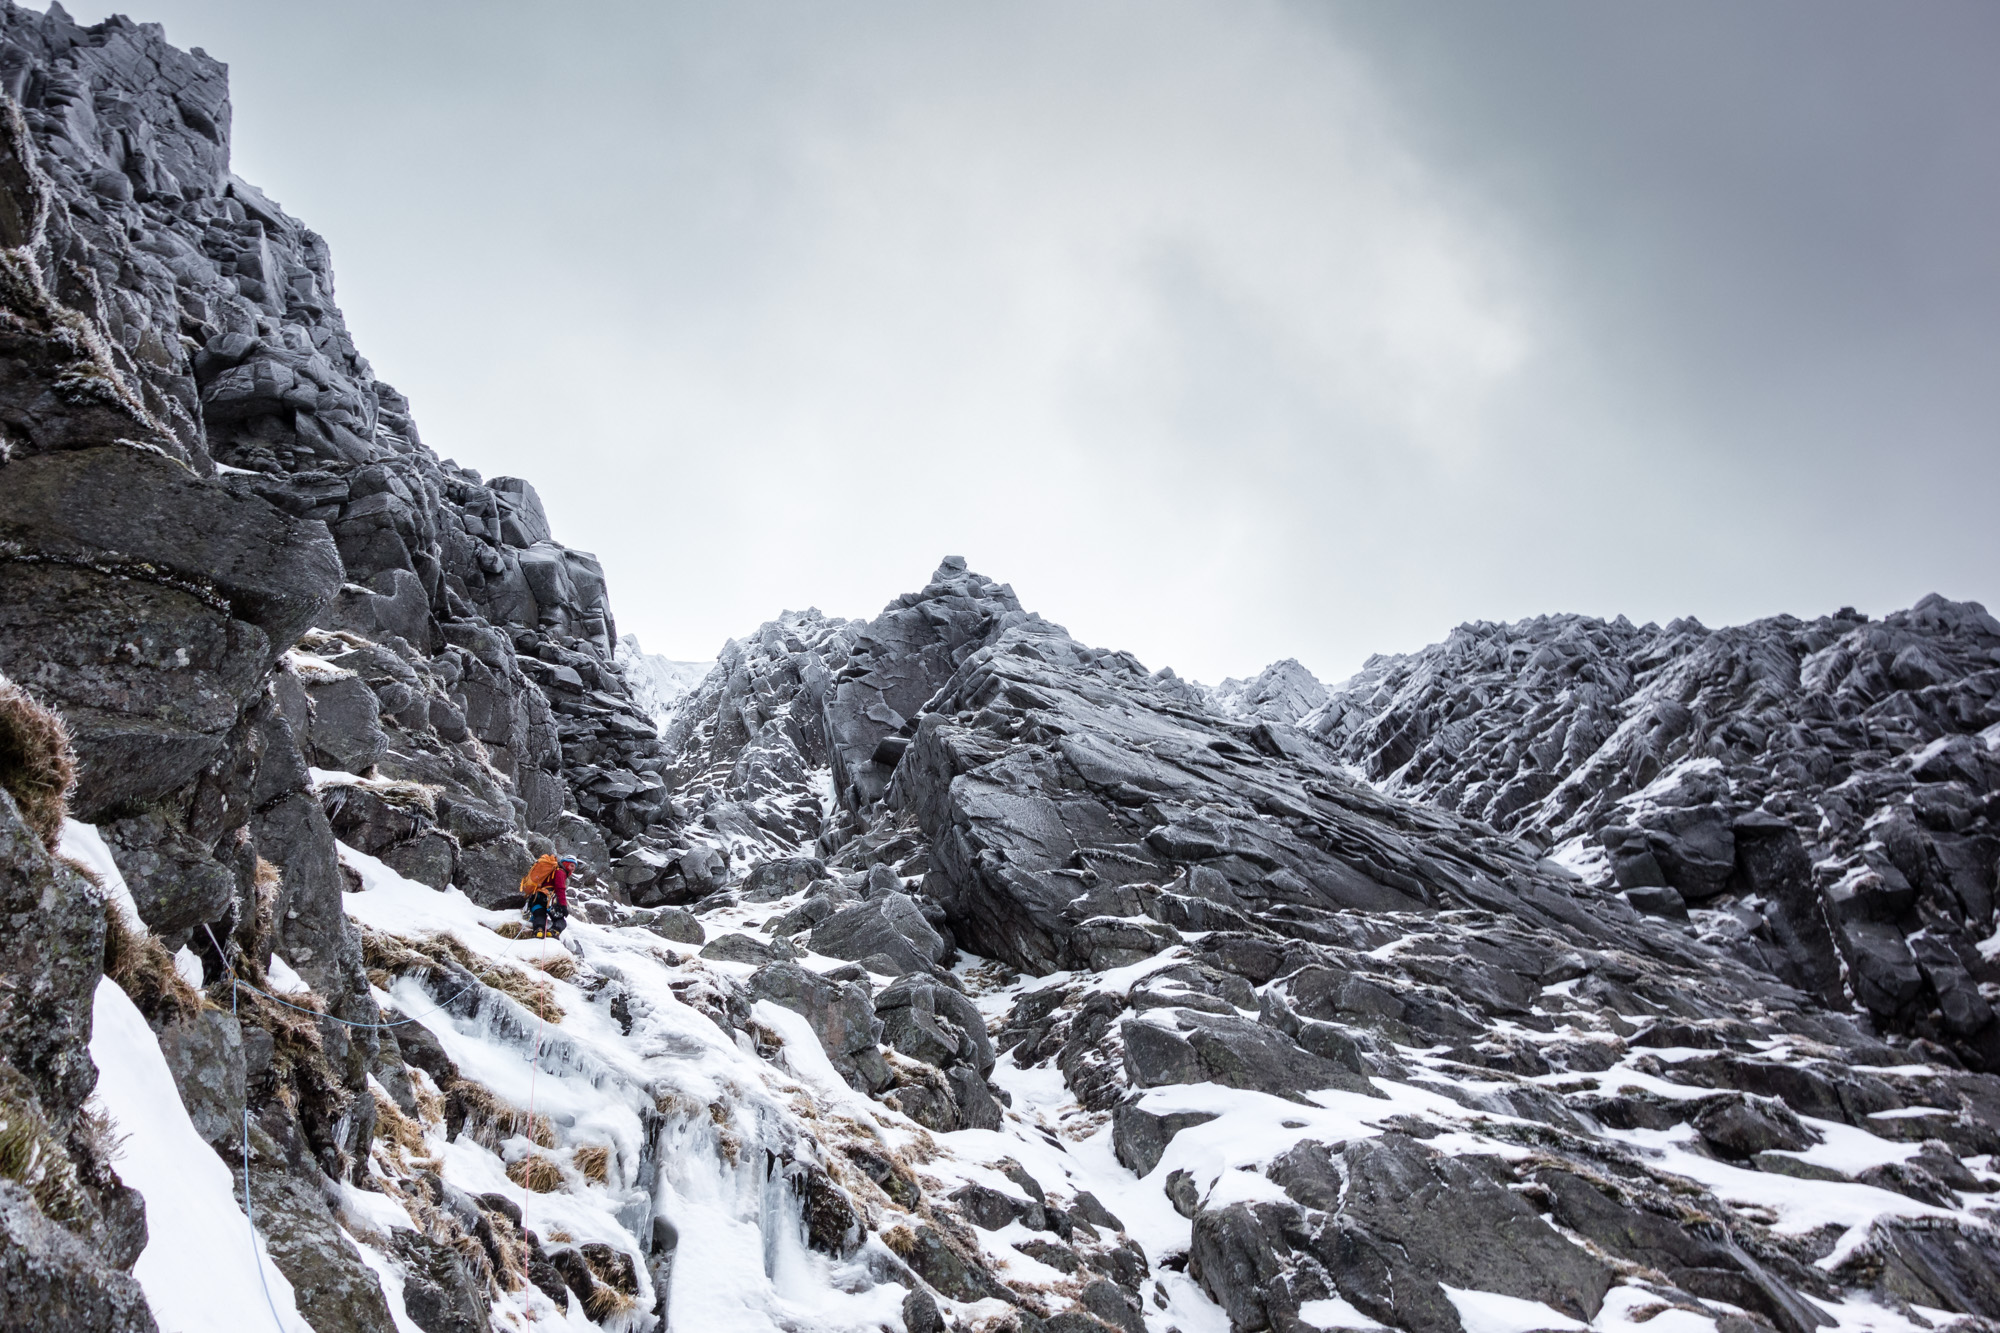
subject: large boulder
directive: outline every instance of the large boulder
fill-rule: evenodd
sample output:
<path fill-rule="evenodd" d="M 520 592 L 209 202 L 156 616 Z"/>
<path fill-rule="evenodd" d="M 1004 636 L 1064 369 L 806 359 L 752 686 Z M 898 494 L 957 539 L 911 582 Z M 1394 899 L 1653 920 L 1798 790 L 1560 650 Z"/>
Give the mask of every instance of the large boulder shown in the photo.
<path fill-rule="evenodd" d="M 1301 1100 L 1309 1092 L 1330 1088 L 1381 1096 L 1364 1074 L 1350 1066 L 1306 1051 L 1279 1030 L 1242 1017 L 1181 1009 L 1128 1019 L 1121 1024 L 1126 1072 L 1133 1086 L 1141 1088 L 1206 1081 Z M 1154 1020 L 1155 1016 L 1171 1016 L 1172 1028 Z"/>
<path fill-rule="evenodd" d="M 882 1023 L 882 1041 L 907 1055 L 945 1070 L 963 1064 L 981 1078 L 990 1073 L 997 1058 L 978 1007 L 960 992 L 923 974 L 909 974 L 887 986 L 875 999 L 875 1010 Z"/>
<path fill-rule="evenodd" d="M 749 976 L 746 984 L 751 993 L 803 1016 L 814 1031 L 837 1071 L 858 1089 L 875 1093 L 891 1082 L 890 1070 L 879 1050 L 877 1036 L 881 1029 L 866 987 L 856 982 L 832 982 L 790 961 L 767 963 Z"/>
<path fill-rule="evenodd" d="M 1296 1206 L 1234 1204 L 1196 1214 L 1189 1270 L 1231 1314 L 1233 1326 L 1256 1329 L 1280 1314 L 1295 1320 L 1304 1301 L 1338 1295 L 1370 1317 L 1414 1333 L 1463 1333 L 1464 1326 L 1446 1288 L 1490 1292 L 1548 1306 L 1560 1317 L 1585 1321 L 1595 1318 L 1614 1276 L 1608 1266 L 1549 1226 L 1528 1203 L 1493 1179 L 1476 1161 L 1437 1153 L 1417 1140 L 1393 1133 L 1351 1143 L 1336 1154 L 1318 1143 L 1304 1143 L 1275 1162 L 1270 1175 Z M 1304 1241 L 1303 1255 L 1293 1252 L 1292 1235 Z"/>

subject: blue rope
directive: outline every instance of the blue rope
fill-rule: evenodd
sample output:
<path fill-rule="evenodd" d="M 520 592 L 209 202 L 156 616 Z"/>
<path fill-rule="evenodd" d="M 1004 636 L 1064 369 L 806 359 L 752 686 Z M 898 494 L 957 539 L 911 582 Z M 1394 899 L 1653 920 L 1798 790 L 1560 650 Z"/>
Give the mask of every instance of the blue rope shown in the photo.
<path fill-rule="evenodd" d="M 238 990 L 248 990 L 278 1004 L 313 1017 L 327 1019 L 356 1029 L 375 1030 L 399 1027 L 435 1013 L 443 1012 L 449 1005 L 481 984 L 477 979 L 432 1010 L 389 1023 L 358 1023 L 291 1003 L 237 978 L 233 967 L 209 926 L 204 922 L 203 927 L 230 977 L 232 984 L 232 1016 L 238 1016 Z M 243 1112 L 242 1152 L 245 1214 L 251 1228 L 253 1260 L 276 1328 L 285 1333 L 285 1324 L 277 1309 L 269 1286 L 264 1257 L 258 1250 L 251 1190 L 250 1157 L 250 1116 L 247 1100 Z"/>
<path fill-rule="evenodd" d="M 244 1204 L 247 1221 L 250 1227 L 253 1261 L 276 1328 L 284 1333 L 284 1322 L 277 1309 L 269 1286 L 264 1257 L 258 1250 L 254 1216 L 254 1206 L 251 1188 L 250 1159 L 250 1116 L 246 1090 L 246 1102 L 243 1111 L 243 1145 L 242 1152 L 244 1187 Z M 232 988 L 232 1017 L 238 1016 L 236 991 Z M 211 942 L 215 942 L 209 931 Z"/>
<path fill-rule="evenodd" d="M 268 992 L 235 978 L 232 971 L 232 986 L 261 995 L 268 1000 L 298 1012 L 318 1018 L 327 1019 L 351 1028 L 367 1030 L 381 1030 L 403 1026 L 436 1013 L 443 1012 L 449 1005 L 481 984 L 477 979 L 431 1010 L 389 1023 L 363 1023 L 346 1020 L 325 1012 L 294 1004 Z"/>

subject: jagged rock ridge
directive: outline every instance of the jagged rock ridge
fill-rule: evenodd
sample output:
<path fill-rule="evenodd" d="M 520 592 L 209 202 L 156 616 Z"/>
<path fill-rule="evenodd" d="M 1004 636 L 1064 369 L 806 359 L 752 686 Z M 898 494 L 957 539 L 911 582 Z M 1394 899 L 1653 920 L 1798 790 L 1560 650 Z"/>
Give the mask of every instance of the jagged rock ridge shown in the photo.
<path fill-rule="evenodd" d="M 1446 642 L 1407 657 L 1377 658 L 1302 724 L 1389 791 L 1453 809 L 1565 851 L 1592 880 L 1669 917 L 1700 907 L 1701 932 L 1832 1004 L 1857 1003 L 1886 1028 L 1943 1044 L 1977 1067 L 2000 1070 L 2000 1026 L 1991 1006 L 2000 969 L 1992 952 L 2000 846 L 2000 625 L 1978 605 L 1933 596 L 1876 622 L 1847 609 L 1809 622 L 1785 616 L 1713 631 L 1687 619 L 1662 628 L 1568 616 L 1459 627 Z"/>

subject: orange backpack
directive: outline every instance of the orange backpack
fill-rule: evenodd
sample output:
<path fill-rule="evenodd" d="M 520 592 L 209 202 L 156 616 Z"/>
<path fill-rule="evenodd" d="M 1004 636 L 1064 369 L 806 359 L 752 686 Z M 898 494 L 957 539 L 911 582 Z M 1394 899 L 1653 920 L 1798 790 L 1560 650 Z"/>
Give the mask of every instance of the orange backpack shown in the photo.
<path fill-rule="evenodd" d="M 520 882 L 520 890 L 531 905 L 538 898 L 546 898 L 548 894 L 548 885 L 559 869 L 559 859 L 551 854 L 545 854 L 537 860 Z"/>

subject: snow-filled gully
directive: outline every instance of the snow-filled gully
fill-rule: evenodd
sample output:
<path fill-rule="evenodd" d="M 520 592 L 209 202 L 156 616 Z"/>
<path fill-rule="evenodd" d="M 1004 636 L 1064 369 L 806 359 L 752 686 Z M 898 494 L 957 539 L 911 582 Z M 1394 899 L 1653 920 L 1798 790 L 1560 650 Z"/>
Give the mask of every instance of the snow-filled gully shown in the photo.
<path fill-rule="evenodd" d="M 409 881 L 370 857 L 342 849 L 363 887 L 345 898 L 348 914 L 364 929 L 409 941 L 444 933 L 485 965 L 547 984 L 560 1017 L 554 1023 L 458 967 L 394 975 L 375 993 L 386 1017 L 420 1023 L 466 1079 L 546 1121 L 546 1130 L 448 1137 L 442 1116 L 422 1120 L 422 1150 L 375 1150 L 368 1188 L 345 1187 L 343 1222 L 383 1281 L 399 1330 L 413 1330 L 386 1236 L 413 1223 L 397 1199 L 418 1159 L 458 1190 L 513 1199 L 542 1243 L 602 1243 L 632 1259 L 638 1295 L 592 1324 L 576 1300 L 564 1311 L 530 1281 L 502 1294 L 492 1307 L 495 1328 L 651 1330 L 660 1305 L 680 1333 L 903 1329 L 901 1265 L 874 1233 L 844 1262 L 810 1248 L 802 1182 L 826 1144 L 857 1137 L 919 1168 L 927 1194 L 974 1183 L 1019 1197 L 1009 1170 L 1024 1169 L 1056 1199 L 1087 1191 L 1119 1218 L 1151 1268 L 1144 1319 L 1152 1333 L 1227 1333 L 1229 1320 L 1185 1271 L 1191 1224 L 1169 1201 L 1164 1182 L 1186 1171 L 1209 1207 L 1283 1198 L 1262 1168 L 1301 1140 L 1350 1141 L 1379 1134 L 1394 1117 L 1423 1116 L 1442 1128 L 1432 1149 L 1518 1158 L 1528 1150 L 1488 1130 L 1522 1122 L 1500 1112 L 1468 1111 L 1464 1100 L 1507 1087 L 1437 1070 L 1432 1052 L 1403 1050 L 1413 1081 L 1372 1080 L 1376 1095 L 1327 1089 L 1305 1104 L 1212 1084 L 1166 1086 L 1143 1094 L 1143 1110 L 1214 1115 L 1175 1136 L 1144 1178 L 1116 1161 L 1108 1115 L 1084 1111 L 1058 1072 L 1001 1054 L 991 1079 L 1013 1102 L 1000 1129 L 932 1133 L 845 1084 L 804 1018 L 764 1000 L 750 1006 L 752 1037 L 712 1019 L 700 1005 L 748 967 L 705 960 L 644 930 L 573 921 L 567 950 L 498 933 L 515 918 Z M 202 1151 L 188 1117 L 154 1114 L 172 1080 L 147 1027 L 108 981 L 98 1000 L 99 1100 L 129 1137 L 121 1172 L 149 1198 L 154 1238 L 137 1271 L 167 1330 L 246 1329 L 268 1322 L 259 1269 L 287 1333 L 306 1333 L 288 1285 L 252 1243 L 221 1161 Z M 1951 1215 L 1949 1211 L 1862 1184 L 1810 1181 L 1732 1166 L 1696 1151 L 1682 1128 L 1602 1132 L 1727 1200 L 1766 1210 L 1780 1233 L 1846 1227 L 1832 1263 L 1882 1215 Z M 993 985 L 976 958 L 957 969 L 993 1028 L 1026 990 L 1078 984 L 1121 993 L 1185 956 L 1177 949 L 1130 968 Z M 1547 1306 L 1496 1293 L 1446 1288 L 1466 1333 L 1515 1333 L 1587 1326 Z M 1665 1310 L 1630 1282 L 1614 1289 L 1589 1327 L 1601 1333 L 1715 1333 L 1715 1321 L 1685 1309 Z M 1823 1140 L 1798 1158 L 1849 1172 L 1908 1158 L 1916 1149 L 1845 1125 L 1813 1122 Z M 1017 1287 L 1055 1289 L 1064 1275 L 1015 1246 L 1037 1236 L 1016 1223 L 978 1236 L 992 1270 Z M 1905 1316 L 1859 1298 L 1818 1304 L 1841 1332 L 1916 1333 Z M 1300 1312 L 1309 1327 L 1367 1329 L 1381 1326 L 1338 1298 L 1308 1302 Z M 242 1234 L 219 1270 L 205 1240 L 202 1281 L 191 1285 L 176 1246 L 235 1230 Z M 1701 1096 L 1628 1060 L 1604 1078 L 1665 1098 Z M 994 1299 L 940 1303 L 967 1330 L 999 1325 L 1009 1307 Z M 537 1192 L 509 1172 L 534 1156 L 554 1166 L 555 1187 Z M 102 870 L 110 865 L 78 825 L 73 853 Z M 713 926 L 755 930 L 749 909 L 724 908 Z M 1668 1062 L 1700 1053 L 1667 1049 L 1644 1054 Z M 838 961 L 807 954 L 805 964 L 824 970 Z M 434 1104 L 440 1089 L 413 1069 Z M 595 1175 L 581 1162 L 602 1149 Z"/>

